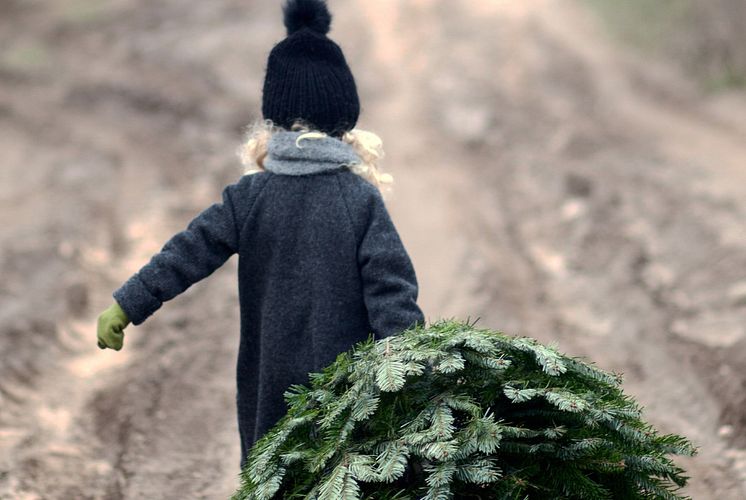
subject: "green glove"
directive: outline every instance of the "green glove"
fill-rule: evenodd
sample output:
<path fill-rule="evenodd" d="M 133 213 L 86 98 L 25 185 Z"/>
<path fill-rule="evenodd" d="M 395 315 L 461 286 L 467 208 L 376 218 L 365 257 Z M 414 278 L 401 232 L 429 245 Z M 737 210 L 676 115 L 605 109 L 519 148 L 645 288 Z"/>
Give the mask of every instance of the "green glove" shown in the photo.
<path fill-rule="evenodd" d="M 109 348 L 119 351 L 123 348 L 124 329 L 130 322 L 129 318 L 116 302 L 98 316 L 97 336 L 98 340 L 98 347 L 102 349 Z"/>

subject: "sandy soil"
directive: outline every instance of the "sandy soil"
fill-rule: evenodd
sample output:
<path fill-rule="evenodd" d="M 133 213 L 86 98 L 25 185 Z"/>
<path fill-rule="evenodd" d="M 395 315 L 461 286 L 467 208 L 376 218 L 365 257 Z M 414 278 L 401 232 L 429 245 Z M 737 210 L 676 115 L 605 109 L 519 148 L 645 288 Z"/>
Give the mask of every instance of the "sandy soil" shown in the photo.
<path fill-rule="evenodd" d="M 681 462 L 693 478 L 687 492 L 695 498 L 740 499 L 746 497 L 746 201 L 746 97 L 736 94 L 704 97 L 674 70 L 612 47 L 592 16 L 570 0 L 483 1 L 409 0 L 332 0 L 335 39 L 342 45 L 359 82 L 364 108 L 360 126 L 382 134 L 397 187 L 388 204 L 418 271 L 423 309 L 430 320 L 442 317 L 480 318 L 478 324 L 558 343 L 561 349 L 625 374 L 626 388 L 646 406 L 648 418 L 664 431 L 686 434 L 702 448 L 699 457 Z M 227 498 L 237 486 L 239 452 L 234 403 L 238 319 L 235 260 L 167 305 L 141 327 L 128 329 L 123 352 L 101 351 L 95 347 L 95 317 L 109 303 L 111 292 L 241 173 L 235 154 L 243 127 L 257 118 L 266 54 L 283 35 L 276 3 L 230 0 L 205 2 L 126 0 L 65 2 L 5 0 L 0 11 L 0 499 Z"/>

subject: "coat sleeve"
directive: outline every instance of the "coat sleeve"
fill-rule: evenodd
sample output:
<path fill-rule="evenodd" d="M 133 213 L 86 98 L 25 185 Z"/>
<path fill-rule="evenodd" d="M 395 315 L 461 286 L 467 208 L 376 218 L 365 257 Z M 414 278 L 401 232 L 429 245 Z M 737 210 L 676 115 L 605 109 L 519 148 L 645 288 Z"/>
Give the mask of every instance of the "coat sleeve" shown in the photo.
<path fill-rule="evenodd" d="M 414 268 L 380 195 L 376 190 L 370 210 L 366 227 L 358 251 L 358 262 L 362 278 L 364 299 L 373 332 L 378 339 L 397 334 L 417 324 L 424 325 L 424 315 L 417 304 L 418 286 Z"/>
<path fill-rule="evenodd" d="M 232 255 L 238 251 L 238 232 L 232 195 L 237 183 L 224 188 L 221 203 L 216 203 L 204 210 L 191 221 L 186 229 L 173 236 L 151 260 L 114 292 L 113 296 L 128 316 L 133 325 L 139 325 L 161 307 L 162 303 L 171 299 L 183 292 L 193 284 L 210 275 Z"/>

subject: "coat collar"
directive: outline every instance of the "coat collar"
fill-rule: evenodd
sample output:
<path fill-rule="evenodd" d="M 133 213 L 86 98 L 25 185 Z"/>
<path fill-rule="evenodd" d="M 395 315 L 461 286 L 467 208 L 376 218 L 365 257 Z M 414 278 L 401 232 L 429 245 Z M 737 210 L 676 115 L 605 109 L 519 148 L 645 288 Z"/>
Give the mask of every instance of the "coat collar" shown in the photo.
<path fill-rule="evenodd" d="M 362 163 L 360 158 L 355 152 L 352 146 L 339 139 L 329 136 L 317 138 L 305 138 L 298 141 L 303 132 L 280 131 L 274 134 L 270 139 L 268 146 L 268 155 L 264 162 L 264 168 L 277 174 L 290 175 L 305 175 Z"/>

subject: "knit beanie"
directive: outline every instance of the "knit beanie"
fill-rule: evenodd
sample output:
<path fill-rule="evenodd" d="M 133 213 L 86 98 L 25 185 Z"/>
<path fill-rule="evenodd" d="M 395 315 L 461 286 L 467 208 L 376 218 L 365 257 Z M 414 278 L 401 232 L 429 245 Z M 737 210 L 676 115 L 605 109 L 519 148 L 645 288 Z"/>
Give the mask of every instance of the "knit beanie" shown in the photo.
<path fill-rule="evenodd" d="M 331 15 L 324 0 L 288 0 L 283 7 L 284 21 L 288 36 L 274 47 L 269 55 L 263 91 L 262 113 L 265 119 L 271 120 L 274 124 L 289 130 L 297 119 L 313 128 L 333 136 L 340 136 L 354 127 L 361 111 L 355 81 L 340 47 L 326 36 L 331 27 Z"/>

